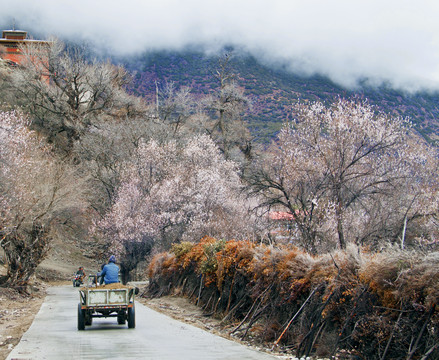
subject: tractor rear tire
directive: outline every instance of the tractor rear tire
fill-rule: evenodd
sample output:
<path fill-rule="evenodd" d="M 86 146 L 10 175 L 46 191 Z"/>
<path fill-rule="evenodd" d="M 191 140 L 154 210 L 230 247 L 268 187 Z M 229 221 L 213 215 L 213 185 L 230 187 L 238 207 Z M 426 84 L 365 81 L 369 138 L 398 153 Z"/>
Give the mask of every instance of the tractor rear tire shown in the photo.
<path fill-rule="evenodd" d="M 134 305 L 133 303 L 133 307 L 128 308 L 128 328 L 135 328 L 135 310 Z"/>
<path fill-rule="evenodd" d="M 124 325 L 126 321 L 126 318 L 125 313 L 119 313 L 117 317 L 118 324 L 120 325 Z"/>
<path fill-rule="evenodd" d="M 77 323 L 78 330 L 85 330 L 85 313 L 82 309 L 81 304 L 80 302 L 78 305 L 78 325 Z"/>
<path fill-rule="evenodd" d="M 87 326 L 91 326 L 92 324 L 93 318 L 90 311 L 86 313 L 85 318 L 85 325 Z"/>

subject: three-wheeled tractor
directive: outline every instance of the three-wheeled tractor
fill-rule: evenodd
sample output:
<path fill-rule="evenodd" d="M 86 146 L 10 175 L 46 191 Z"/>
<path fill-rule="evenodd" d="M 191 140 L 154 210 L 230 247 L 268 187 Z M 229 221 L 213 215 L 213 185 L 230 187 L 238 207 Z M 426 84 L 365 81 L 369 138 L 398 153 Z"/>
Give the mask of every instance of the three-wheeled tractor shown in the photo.
<path fill-rule="evenodd" d="M 138 292 L 138 288 L 123 285 L 119 283 L 98 286 L 94 280 L 94 285 L 89 285 L 79 289 L 80 299 L 78 306 L 78 330 L 84 330 L 86 326 L 92 325 L 93 318 L 106 317 L 117 317 L 117 321 L 119 325 L 128 324 L 128 328 L 135 328 L 135 312 L 134 297 Z"/>

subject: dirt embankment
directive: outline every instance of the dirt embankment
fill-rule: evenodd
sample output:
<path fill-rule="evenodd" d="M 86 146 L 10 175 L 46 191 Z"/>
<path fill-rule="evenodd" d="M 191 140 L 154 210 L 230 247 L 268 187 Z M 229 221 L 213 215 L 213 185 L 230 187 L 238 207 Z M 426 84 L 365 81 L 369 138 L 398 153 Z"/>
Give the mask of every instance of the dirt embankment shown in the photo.
<path fill-rule="evenodd" d="M 41 305 L 45 298 L 46 284 L 39 283 L 37 288 L 34 284 L 32 288 L 34 292 L 30 295 L 24 295 L 12 289 L 0 288 L 0 359 L 5 359 L 14 346 L 19 342 L 23 334 L 30 326 Z"/>

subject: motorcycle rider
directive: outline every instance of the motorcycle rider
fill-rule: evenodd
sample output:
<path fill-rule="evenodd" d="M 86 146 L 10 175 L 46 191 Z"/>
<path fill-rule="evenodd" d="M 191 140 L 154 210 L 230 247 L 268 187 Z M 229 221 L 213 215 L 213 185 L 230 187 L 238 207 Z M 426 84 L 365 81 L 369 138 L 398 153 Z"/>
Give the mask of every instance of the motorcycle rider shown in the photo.
<path fill-rule="evenodd" d="M 76 275 L 79 276 L 79 280 L 82 284 L 83 283 L 83 279 L 84 279 L 86 275 L 84 270 L 82 266 L 77 270 Z"/>
<path fill-rule="evenodd" d="M 115 264 L 116 260 L 115 256 L 111 255 L 107 264 L 103 267 L 102 271 L 97 274 L 97 276 L 101 276 L 101 278 L 103 277 L 105 284 L 118 283 L 119 281 L 119 267 Z"/>

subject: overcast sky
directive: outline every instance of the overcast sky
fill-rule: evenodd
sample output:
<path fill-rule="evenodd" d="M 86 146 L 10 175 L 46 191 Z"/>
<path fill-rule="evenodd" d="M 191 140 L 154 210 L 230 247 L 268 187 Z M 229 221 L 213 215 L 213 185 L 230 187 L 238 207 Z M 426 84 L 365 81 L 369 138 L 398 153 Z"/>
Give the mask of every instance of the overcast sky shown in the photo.
<path fill-rule="evenodd" d="M 250 52 L 267 63 L 282 64 L 294 72 L 310 74 L 319 73 L 344 86 L 354 86 L 359 79 L 366 79 L 373 84 L 389 82 L 395 87 L 412 91 L 420 89 L 429 90 L 439 90 L 439 0 L 367 0 L 363 1 L 351 0 L 117 0 L 0 0 L 0 23 L 12 28 L 13 18 L 23 30 L 36 31 L 45 35 L 54 35 L 62 39 L 71 38 L 88 41 L 118 54 L 129 54 L 160 49 L 180 49 L 189 45 L 212 51 L 229 44 Z"/>

